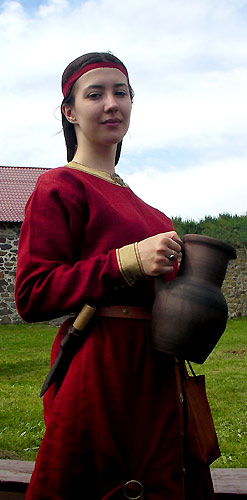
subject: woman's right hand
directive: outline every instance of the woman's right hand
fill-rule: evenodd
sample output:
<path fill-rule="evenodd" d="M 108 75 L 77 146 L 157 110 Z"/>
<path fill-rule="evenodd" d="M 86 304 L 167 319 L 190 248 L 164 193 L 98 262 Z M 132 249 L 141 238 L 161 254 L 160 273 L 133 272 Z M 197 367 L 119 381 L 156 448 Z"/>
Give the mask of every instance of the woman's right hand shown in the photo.
<path fill-rule="evenodd" d="M 145 274 L 151 276 L 158 276 L 158 275 L 171 273 L 173 270 L 173 266 L 174 260 L 177 260 L 179 255 L 178 255 L 181 250 L 181 246 L 173 240 L 175 239 L 179 240 L 179 237 L 175 231 L 171 231 L 169 232 L 161 233 L 138 242 L 138 247 L 140 256 Z M 174 256 L 173 261 L 168 258 L 173 254 Z"/>

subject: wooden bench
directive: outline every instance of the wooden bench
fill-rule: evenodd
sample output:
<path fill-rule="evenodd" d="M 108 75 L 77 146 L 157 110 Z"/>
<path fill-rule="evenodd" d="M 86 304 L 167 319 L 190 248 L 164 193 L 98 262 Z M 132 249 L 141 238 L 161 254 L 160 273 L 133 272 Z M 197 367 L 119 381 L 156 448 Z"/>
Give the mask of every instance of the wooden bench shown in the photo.
<path fill-rule="evenodd" d="M 25 494 L 32 472 L 34 466 L 34 462 L 11 460 L 0 460 L 0 500 L 24 500 Z M 247 499 L 247 469 L 222 469 L 212 468 L 211 471 L 216 496 L 216 500 L 240 500 Z"/>
<path fill-rule="evenodd" d="M 238 500 L 247 499 L 247 468 L 230 468 L 232 469 L 211 468 L 211 473 L 212 477 L 217 500 L 224 500 L 222 499 L 231 500 Z"/>
<path fill-rule="evenodd" d="M 8 459 L 4 460 L 2 459 L 0 462 L 0 500 L 24 500 L 25 494 L 34 466 L 34 462 L 27 461 L 9 460 Z"/>

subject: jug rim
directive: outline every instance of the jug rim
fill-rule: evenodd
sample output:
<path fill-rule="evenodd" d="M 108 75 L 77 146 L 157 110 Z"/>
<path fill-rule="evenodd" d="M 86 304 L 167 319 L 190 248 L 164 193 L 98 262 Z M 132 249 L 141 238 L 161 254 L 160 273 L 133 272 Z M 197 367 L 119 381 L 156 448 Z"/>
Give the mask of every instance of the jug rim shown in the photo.
<path fill-rule="evenodd" d="M 185 234 L 182 239 L 183 243 L 190 242 L 195 242 L 199 244 L 204 244 L 212 246 L 216 246 L 221 249 L 228 253 L 228 254 L 231 259 L 235 259 L 237 258 L 237 254 L 235 248 L 227 243 L 224 242 L 218 239 L 204 235 L 194 234 Z"/>

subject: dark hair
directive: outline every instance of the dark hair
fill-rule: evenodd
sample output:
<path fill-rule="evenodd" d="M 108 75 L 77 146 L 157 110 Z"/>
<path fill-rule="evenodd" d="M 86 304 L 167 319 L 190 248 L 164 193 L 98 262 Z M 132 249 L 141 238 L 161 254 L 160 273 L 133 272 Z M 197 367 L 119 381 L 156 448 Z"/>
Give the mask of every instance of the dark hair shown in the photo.
<path fill-rule="evenodd" d="M 117 57 L 110 53 L 96 52 L 91 52 L 93 53 L 88 53 L 81 56 L 76 59 L 69 64 L 64 71 L 62 77 L 62 90 L 67 82 L 74 74 L 85 66 L 89 64 L 100 62 L 112 62 L 121 65 L 127 71 L 125 66 Z M 77 140 L 75 132 L 74 125 L 67 120 L 62 110 L 63 104 L 70 105 L 74 105 L 74 96 L 73 89 L 74 85 L 72 85 L 67 93 L 64 98 L 61 105 L 62 121 L 63 130 L 67 151 L 67 160 L 68 162 L 72 160 L 75 154 L 77 147 Z M 120 141 L 117 145 L 115 160 L 115 165 L 118 163 L 121 151 L 122 141 Z M 133 102 L 134 93 L 129 83 L 129 89 L 131 100 Z"/>

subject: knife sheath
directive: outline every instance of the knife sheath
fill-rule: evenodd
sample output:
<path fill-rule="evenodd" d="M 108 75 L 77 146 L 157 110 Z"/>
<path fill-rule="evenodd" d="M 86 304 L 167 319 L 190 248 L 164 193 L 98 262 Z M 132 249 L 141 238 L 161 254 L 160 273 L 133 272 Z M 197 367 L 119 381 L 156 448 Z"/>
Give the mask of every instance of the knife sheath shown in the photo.
<path fill-rule="evenodd" d="M 55 380 L 61 382 L 65 375 L 68 369 L 74 355 L 77 350 L 82 344 L 86 337 L 83 333 L 90 320 L 96 311 L 96 307 L 85 304 L 72 325 L 68 328 L 66 333 L 61 343 L 59 353 L 52 366 L 44 382 L 40 393 L 40 397 L 42 397 L 50 386 Z"/>

